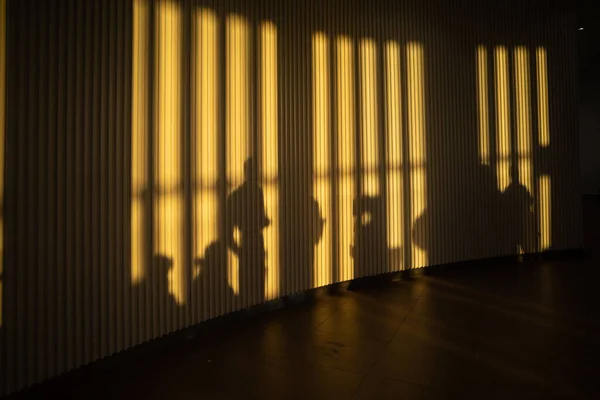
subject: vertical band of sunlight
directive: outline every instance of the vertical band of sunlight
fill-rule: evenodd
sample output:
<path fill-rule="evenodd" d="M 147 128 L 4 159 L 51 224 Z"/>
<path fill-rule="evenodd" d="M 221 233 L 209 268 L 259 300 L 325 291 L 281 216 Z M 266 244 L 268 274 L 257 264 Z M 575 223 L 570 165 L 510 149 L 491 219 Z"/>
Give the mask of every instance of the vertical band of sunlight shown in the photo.
<path fill-rule="evenodd" d="M 353 279 L 354 275 L 354 265 L 350 251 L 352 244 L 354 228 L 353 205 L 355 194 L 354 173 L 355 169 L 354 90 L 354 63 L 353 44 L 350 38 L 346 36 L 339 36 L 336 41 L 336 58 L 337 62 L 336 71 L 336 83 L 338 104 L 337 113 L 338 136 L 337 140 L 338 152 L 338 174 L 337 178 L 339 191 L 338 196 L 339 224 L 339 277 L 341 281 Z"/>
<path fill-rule="evenodd" d="M 147 229 L 146 212 L 146 207 L 148 196 L 148 152 L 149 128 L 148 119 L 149 115 L 148 88 L 148 67 L 147 58 L 149 47 L 150 11 L 147 0 L 136 0 L 133 5 L 132 72 L 132 110 L 131 183 L 131 280 L 133 285 L 143 280 L 150 261 L 146 259 L 144 235 Z"/>
<path fill-rule="evenodd" d="M 4 197 L 5 151 L 6 99 L 5 101 L 6 89 L 6 0 L 0 0 L 0 329 L 3 324 L 3 293 L 4 243 Z"/>
<path fill-rule="evenodd" d="M 402 260 L 403 212 L 404 203 L 403 201 L 402 128 L 400 64 L 400 45 L 394 41 L 388 41 L 385 46 L 386 96 L 386 137 L 387 159 L 387 229 L 388 247 L 390 251 L 389 265 L 390 271 L 397 271 L 402 269 Z"/>
<path fill-rule="evenodd" d="M 313 68 L 313 174 L 313 194 L 316 201 L 321 207 L 322 217 L 325 221 L 321 240 L 316 247 L 315 251 L 313 288 L 331 283 L 332 247 L 331 205 L 330 159 L 329 82 L 329 42 L 327 36 L 321 32 L 316 32 L 312 38 Z"/>
<path fill-rule="evenodd" d="M 486 47 L 479 45 L 477 51 L 477 75 L 478 105 L 479 129 L 479 151 L 481 164 L 490 166 L 490 151 L 489 128 L 488 95 L 488 84 L 487 67 L 488 63 Z"/>
<path fill-rule="evenodd" d="M 549 175 L 543 175 L 538 178 L 538 193 L 539 221 L 540 243 L 540 250 L 543 251 L 548 250 L 552 247 L 551 232 L 552 223 L 551 218 L 551 179 Z"/>
<path fill-rule="evenodd" d="M 495 66 L 496 114 L 497 118 L 496 124 L 497 128 L 497 136 L 496 140 L 497 146 L 497 164 L 496 168 L 498 181 L 498 186 L 500 191 L 504 191 L 509 185 L 511 180 L 510 173 L 510 156 L 511 152 L 510 133 L 510 113 L 508 71 L 508 57 L 507 48 L 500 46 L 495 48 L 495 59 L 494 57 Z"/>
<path fill-rule="evenodd" d="M 411 213 L 412 227 L 427 207 L 426 166 L 425 110 L 424 105 L 423 49 L 421 43 L 410 42 L 407 46 L 407 52 L 408 118 L 408 122 L 410 150 L 410 167 Z M 427 265 L 428 261 L 426 252 L 418 247 L 413 237 L 411 268 L 421 267 Z"/>
<path fill-rule="evenodd" d="M 538 47 L 536 51 L 537 100 L 538 104 L 538 142 L 541 147 L 548 147 L 550 143 L 548 96 L 547 62 L 546 49 L 542 47 Z M 540 251 L 550 250 L 552 244 L 551 195 L 551 179 L 549 175 L 544 175 L 538 178 L 538 206 L 540 241 Z"/>
<path fill-rule="evenodd" d="M 514 49 L 515 79 L 516 106 L 517 136 L 518 171 L 520 184 L 526 187 L 530 194 L 534 194 L 531 153 L 532 129 L 531 131 L 530 108 L 530 94 L 529 87 L 530 83 L 529 70 L 529 58 L 528 51 L 525 47 L 519 46 Z"/>
<path fill-rule="evenodd" d="M 244 162 L 251 156 L 249 122 L 249 84 L 247 76 L 249 65 L 249 30 L 247 21 L 239 15 L 231 14 L 227 16 L 226 27 L 226 100 L 227 105 L 226 116 L 226 174 L 228 189 L 228 194 L 234 190 L 244 182 Z M 227 263 L 229 283 L 235 294 L 239 294 L 240 283 L 239 278 L 239 260 L 237 255 L 228 249 Z M 239 231 L 234 239 L 239 240 Z"/>
<path fill-rule="evenodd" d="M 539 129 L 538 136 L 539 145 L 543 147 L 548 147 L 550 143 L 549 123 L 548 94 L 547 60 L 546 49 L 542 47 L 538 47 L 536 51 L 537 89 L 538 101 L 538 125 Z"/>
<path fill-rule="evenodd" d="M 362 182 L 362 195 L 375 196 L 379 196 L 378 165 L 378 116 L 377 93 L 377 58 L 375 42 L 371 39 L 362 39 L 360 46 L 360 58 L 361 112 L 362 129 L 361 130 L 361 166 L 363 179 Z"/>
<path fill-rule="evenodd" d="M 218 32 L 217 18 L 213 10 L 201 8 L 196 11 L 196 65 L 195 94 L 196 100 L 194 140 L 195 147 L 192 159 L 195 160 L 193 191 L 194 234 L 192 242 L 194 259 L 203 258 L 208 247 L 218 239 L 218 176 L 219 154 L 218 137 L 219 133 L 218 124 Z M 198 268 L 194 268 L 193 279 L 203 272 Z M 206 264 L 201 268 L 207 268 Z M 212 288 L 203 288 L 209 290 Z"/>
<path fill-rule="evenodd" d="M 279 271 L 280 265 L 279 224 L 278 145 L 278 135 L 277 56 L 277 28 L 271 21 L 261 23 L 261 86 L 262 101 L 261 105 L 262 139 L 262 177 L 265 207 L 272 223 L 264 231 L 264 238 L 266 255 L 265 300 L 270 300 L 279 296 Z"/>
<path fill-rule="evenodd" d="M 183 236 L 184 216 L 184 205 L 181 166 L 182 131 L 181 120 L 181 80 L 180 71 L 182 50 L 181 11 L 179 4 L 169 0 L 162 0 L 157 8 L 156 69 L 157 106 L 158 106 L 155 143 L 156 160 L 155 171 L 158 191 L 155 206 L 155 251 L 161 255 L 170 258 L 169 292 L 180 305 L 186 302 L 186 272 L 184 268 L 184 240 Z"/>

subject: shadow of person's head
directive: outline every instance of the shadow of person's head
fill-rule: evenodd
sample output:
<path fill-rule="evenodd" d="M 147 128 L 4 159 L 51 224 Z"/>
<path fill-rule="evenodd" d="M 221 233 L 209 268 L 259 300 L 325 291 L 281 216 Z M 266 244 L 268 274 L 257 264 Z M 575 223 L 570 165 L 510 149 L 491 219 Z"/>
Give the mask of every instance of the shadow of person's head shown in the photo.
<path fill-rule="evenodd" d="M 227 280 L 227 268 L 226 259 L 224 256 L 226 250 L 221 242 L 216 241 L 210 244 L 205 250 L 203 258 L 199 258 L 195 260 L 195 264 L 199 271 L 198 275 L 205 278 L 210 277 Z"/>
<path fill-rule="evenodd" d="M 378 196 L 364 195 L 354 200 L 353 213 L 357 223 L 357 227 L 375 226 L 382 222 L 377 218 L 380 214 L 381 208 L 380 199 Z"/>

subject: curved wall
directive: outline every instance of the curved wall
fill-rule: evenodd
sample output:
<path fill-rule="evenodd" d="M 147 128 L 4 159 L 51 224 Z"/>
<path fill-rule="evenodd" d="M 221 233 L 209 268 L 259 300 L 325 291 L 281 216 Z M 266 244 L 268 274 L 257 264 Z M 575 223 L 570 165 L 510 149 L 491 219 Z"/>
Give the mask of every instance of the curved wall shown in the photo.
<path fill-rule="evenodd" d="M 582 247 L 578 165 L 574 13 L 567 1 L 441 1 L 352 1 L 0 0 L 2 27 L 0 54 L 0 137 L 2 160 L 2 254 L 0 273 L 0 396 L 137 344 L 220 315 L 289 294 L 358 277 L 464 260 Z"/>

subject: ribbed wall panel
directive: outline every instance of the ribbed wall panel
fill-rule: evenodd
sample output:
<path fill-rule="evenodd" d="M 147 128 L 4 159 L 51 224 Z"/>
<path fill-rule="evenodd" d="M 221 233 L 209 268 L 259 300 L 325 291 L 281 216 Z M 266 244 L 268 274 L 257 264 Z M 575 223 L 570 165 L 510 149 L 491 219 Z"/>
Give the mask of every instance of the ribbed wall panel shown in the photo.
<path fill-rule="evenodd" d="M 366 1 L 188 0 L 0 0 L 0 239 L 0 396 L 98 359 L 196 323 L 286 295 L 329 284 L 377 274 L 467 260 L 582 247 L 578 173 L 574 13 L 567 1 L 385 0 Z"/>

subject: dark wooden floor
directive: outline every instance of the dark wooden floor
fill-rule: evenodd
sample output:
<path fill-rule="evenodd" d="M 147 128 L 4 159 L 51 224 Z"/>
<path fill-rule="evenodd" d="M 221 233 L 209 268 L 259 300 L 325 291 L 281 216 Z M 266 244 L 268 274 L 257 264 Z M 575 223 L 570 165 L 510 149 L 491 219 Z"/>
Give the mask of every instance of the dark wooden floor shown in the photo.
<path fill-rule="evenodd" d="M 175 342 L 138 356 L 122 355 L 21 393 L 22 397 L 157 399 L 329 398 L 333 399 L 428 398 L 600 398 L 600 304 L 598 298 L 600 234 L 600 206 L 594 198 L 585 200 L 587 256 L 565 255 L 552 260 L 486 262 L 435 270 L 411 280 L 399 280 L 360 290 L 318 296 L 301 304 L 270 313 L 214 326 L 203 330 L 193 339 Z"/>

